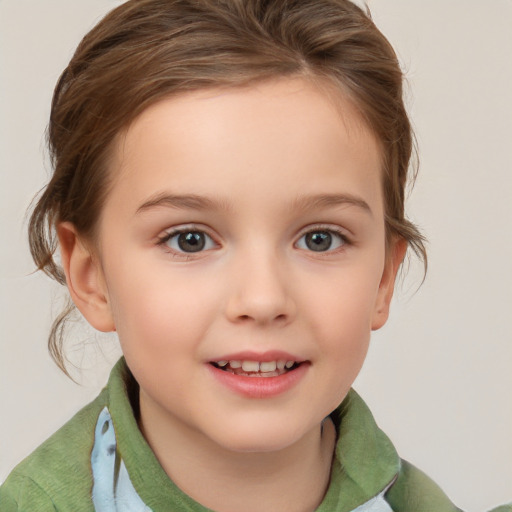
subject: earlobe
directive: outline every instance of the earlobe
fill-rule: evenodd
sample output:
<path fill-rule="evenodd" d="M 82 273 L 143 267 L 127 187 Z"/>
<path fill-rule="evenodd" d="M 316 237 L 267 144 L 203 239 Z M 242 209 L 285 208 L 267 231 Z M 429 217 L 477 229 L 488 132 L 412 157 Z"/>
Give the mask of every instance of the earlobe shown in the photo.
<path fill-rule="evenodd" d="M 395 283 L 398 270 L 406 254 L 408 244 L 403 238 L 395 241 L 391 244 L 379 287 L 374 313 L 371 326 L 372 330 L 378 330 L 385 324 L 388 318 L 390 305 L 394 290 Z"/>
<path fill-rule="evenodd" d="M 90 249 L 80 238 L 73 224 L 65 222 L 58 225 L 57 230 L 60 245 L 62 266 L 66 276 L 66 281 L 72 300 L 85 318 L 93 327 L 100 331 L 107 332 L 115 330 L 115 326 L 108 298 L 108 293 L 100 263 Z"/>

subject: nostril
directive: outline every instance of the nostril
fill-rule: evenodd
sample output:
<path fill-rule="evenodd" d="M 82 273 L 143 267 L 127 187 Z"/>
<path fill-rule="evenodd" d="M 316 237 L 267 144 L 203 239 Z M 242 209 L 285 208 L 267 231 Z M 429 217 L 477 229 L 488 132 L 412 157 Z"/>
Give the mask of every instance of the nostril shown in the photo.
<path fill-rule="evenodd" d="M 238 320 L 240 321 L 244 321 L 244 322 L 252 320 L 257 320 L 257 317 L 253 317 L 250 315 L 245 314 L 243 315 L 238 316 Z M 288 315 L 284 314 L 280 314 L 276 316 L 275 316 L 273 320 L 276 321 L 281 321 L 281 322 L 285 321 L 288 317 Z"/>

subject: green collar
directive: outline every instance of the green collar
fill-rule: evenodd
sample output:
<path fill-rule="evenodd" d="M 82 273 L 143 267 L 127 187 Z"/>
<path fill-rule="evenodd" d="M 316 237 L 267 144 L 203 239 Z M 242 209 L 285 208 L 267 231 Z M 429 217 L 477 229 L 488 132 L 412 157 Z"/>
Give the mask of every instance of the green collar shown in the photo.
<path fill-rule="evenodd" d="M 359 395 L 352 389 L 342 403 L 331 415 L 338 432 L 338 437 L 331 475 L 331 484 L 318 512 L 328 512 L 334 510 L 341 512 L 349 512 L 376 496 L 393 483 L 399 473 L 401 461 L 393 445 L 389 439 L 378 427 L 369 409 Z"/>

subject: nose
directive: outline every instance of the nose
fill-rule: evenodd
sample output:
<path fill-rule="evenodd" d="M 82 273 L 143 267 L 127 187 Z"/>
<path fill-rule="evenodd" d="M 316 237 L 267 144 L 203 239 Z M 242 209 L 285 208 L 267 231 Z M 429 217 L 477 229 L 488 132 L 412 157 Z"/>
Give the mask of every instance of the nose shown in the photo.
<path fill-rule="evenodd" d="M 251 254 L 240 255 L 235 263 L 231 277 L 231 286 L 226 308 L 226 315 L 231 322 L 239 323 L 244 322 L 252 322 L 259 325 L 276 324 L 284 325 L 290 322 L 296 314 L 296 304 L 292 297 L 291 291 L 292 285 L 286 263 L 271 251 L 260 250 L 251 251 Z"/>

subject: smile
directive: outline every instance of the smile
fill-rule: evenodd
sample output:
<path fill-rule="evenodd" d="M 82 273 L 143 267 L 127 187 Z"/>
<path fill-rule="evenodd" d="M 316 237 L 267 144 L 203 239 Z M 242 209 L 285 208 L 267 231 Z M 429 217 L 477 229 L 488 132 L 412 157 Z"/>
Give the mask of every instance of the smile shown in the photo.
<path fill-rule="evenodd" d="M 225 359 L 227 360 L 212 361 L 205 366 L 210 370 L 211 376 L 226 389 L 239 395 L 252 399 L 267 399 L 281 395 L 295 388 L 306 376 L 311 366 L 311 361 L 295 361 L 291 359 L 280 359 L 261 361 L 250 359 Z"/>
<path fill-rule="evenodd" d="M 250 377 L 278 377 L 296 368 L 300 364 L 295 361 L 279 359 L 280 360 L 268 361 L 238 360 L 222 360 L 210 363 L 214 366 L 226 372 L 241 376 Z"/>

